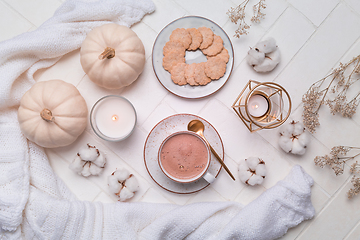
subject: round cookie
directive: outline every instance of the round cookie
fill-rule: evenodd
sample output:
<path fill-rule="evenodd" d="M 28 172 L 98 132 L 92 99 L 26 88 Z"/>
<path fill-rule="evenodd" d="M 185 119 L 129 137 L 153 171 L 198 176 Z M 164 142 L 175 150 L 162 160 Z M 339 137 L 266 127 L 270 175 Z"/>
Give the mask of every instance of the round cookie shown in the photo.
<path fill-rule="evenodd" d="M 205 65 L 205 74 L 210 78 L 213 80 L 216 80 L 220 78 L 225 74 L 226 70 L 226 64 L 222 59 L 217 57 L 209 58 Z"/>
<path fill-rule="evenodd" d="M 177 64 L 173 66 L 170 72 L 171 74 L 171 78 L 174 83 L 181 86 L 184 85 L 188 84 L 187 83 L 185 76 L 185 67 L 188 65 L 185 63 L 177 63 Z"/>
<path fill-rule="evenodd" d="M 177 51 L 171 51 L 165 55 L 163 59 L 163 64 L 164 69 L 170 72 L 173 66 L 177 64 L 178 63 L 185 63 L 185 57 L 181 55 L 179 55 Z"/>
<path fill-rule="evenodd" d="M 171 51 L 176 51 L 184 56 L 185 56 L 185 50 L 186 50 L 182 43 L 178 41 L 168 41 L 163 48 L 163 54 L 164 56 L 168 54 Z"/>
<path fill-rule="evenodd" d="M 224 47 L 223 46 L 223 41 L 221 37 L 217 35 L 214 35 L 214 39 L 212 44 L 207 48 L 202 50 L 203 53 L 208 56 L 214 56 L 220 53 Z"/>
<path fill-rule="evenodd" d="M 195 69 L 194 74 L 195 82 L 199 84 L 200 85 L 206 85 L 211 82 L 211 80 L 207 75 L 206 77 L 205 70 L 205 62 L 200 62 L 202 63 L 198 63 Z"/>
<path fill-rule="evenodd" d="M 201 49 L 205 49 L 211 45 L 214 39 L 214 34 L 212 30 L 210 28 L 206 27 L 199 27 L 198 29 L 202 35 L 203 39 L 203 40 L 199 48 Z"/>
<path fill-rule="evenodd" d="M 202 43 L 203 39 L 202 35 L 198 29 L 194 28 L 188 28 L 187 30 L 190 34 L 192 38 L 192 41 L 188 49 L 189 50 L 195 50 L 199 48 L 201 43 Z"/>
<path fill-rule="evenodd" d="M 197 63 L 193 63 L 191 64 L 187 64 L 185 68 L 185 76 L 187 83 L 188 83 L 192 86 L 200 85 L 195 81 L 195 68 L 196 68 L 198 64 Z"/>
<path fill-rule="evenodd" d="M 186 29 L 182 28 L 178 28 L 174 30 L 173 30 L 169 38 L 170 38 L 171 41 L 178 41 L 182 43 L 184 45 L 185 49 L 188 49 L 192 41 L 191 35 L 190 34 Z"/>
<path fill-rule="evenodd" d="M 229 55 L 228 50 L 224 47 L 220 53 L 215 56 L 209 57 L 211 56 L 207 56 L 207 60 L 208 59 L 216 57 L 221 58 L 226 64 L 229 60 Z"/>

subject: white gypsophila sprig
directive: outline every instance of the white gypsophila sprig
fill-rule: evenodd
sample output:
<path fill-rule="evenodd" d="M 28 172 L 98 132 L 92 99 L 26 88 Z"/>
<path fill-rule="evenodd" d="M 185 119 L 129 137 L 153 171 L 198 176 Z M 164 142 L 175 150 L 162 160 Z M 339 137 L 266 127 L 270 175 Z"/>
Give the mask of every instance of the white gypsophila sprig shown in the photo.
<path fill-rule="evenodd" d="M 346 162 L 353 160 L 360 155 L 360 147 L 340 146 L 334 146 L 330 151 L 329 155 L 321 156 L 317 156 L 313 159 L 316 166 L 323 167 L 327 165 L 333 170 L 336 175 L 341 175 L 344 171 L 344 167 Z M 360 170 L 360 164 L 356 161 L 351 164 L 350 168 L 350 172 L 353 176 L 351 181 L 352 185 L 348 192 L 348 198 L 352 198 L 360 192 L 360 176 L 359 178 Z M 356 154 L 349 156 L 345 156 L 352 151 L 356 151 Z"/>
<path fill-rule="evenodd" d="M 250 0 L 245 0 L 235 8 L 231 7 L 228 11 L 227 14 L 232 22 L 236 24 L 237 25 L 238 23 L 238 27 L 235 31 L 235 33 L 234 37 L 238 38 L 242 35 L 246 35 L 248 34 L 248 30 L 250 26 L 245 20 L 245 11 L 248 4 Z M 253 10 L 254 14 L 250 20 L 255 23 L 259 23 L 265 16 L 266 14 L 262 12 L 266 7 L 265 0 L 259 0 L 259 2 L 253 6 Z"/>
<path fill-rule="evenodd" d="M 345 64 L 340 63 L 338 68 L 333 69 L 331 73 L 325 77 L 312 84 L 308 90 L 303 96 L 302 100 L 303 104 L 303 122 L 306 128 L 312 133 L 314 133 L 320 124 L 318 112 L 321 106 L 325 104 L 330 108 L 330 111 L 333 115 L 340 114 L 344 117 L 351 118 L 355 113 L 360 101 L 360 90 L 348 101 L 349 90 L 353 84 L 357 82 L 360 78 L 360 55 L 357 56 Z M 328 92 L 332 94 L 332 96 L 328 96 Z M 324 100 L 326 96 L 328 99 Z"/>

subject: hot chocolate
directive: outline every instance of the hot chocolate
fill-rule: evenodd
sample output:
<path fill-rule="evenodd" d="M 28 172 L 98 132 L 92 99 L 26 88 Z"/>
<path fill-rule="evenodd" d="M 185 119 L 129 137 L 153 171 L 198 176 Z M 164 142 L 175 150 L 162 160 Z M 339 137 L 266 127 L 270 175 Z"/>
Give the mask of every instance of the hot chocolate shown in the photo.
<path fill-rule="evenodd" d="M 208 149 L 203 141 L 196 135 L 191 133 L 185 132 L 180 132 L 179 134 L 175 134 L 167 139 L 160 150 L 159 156 L 159 160 L 162 168 L 166 175 L 175 180 L 177 179 L 184 182 L 189 181 L 195 180 L 201 176 L 207 170 L 208 166 Z"/>

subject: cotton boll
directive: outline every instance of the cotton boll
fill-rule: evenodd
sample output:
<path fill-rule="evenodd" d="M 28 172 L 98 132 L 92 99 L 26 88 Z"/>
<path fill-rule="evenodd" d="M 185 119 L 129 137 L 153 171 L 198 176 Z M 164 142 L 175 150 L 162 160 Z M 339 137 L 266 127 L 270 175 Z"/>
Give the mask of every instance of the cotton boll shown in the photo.
<path fill-rule="evenodd" d="M 280 137 L 279 141 L 279 145 L 282 149 L 284 151 L 288 153 L 292 151 L 292 147 L 293 145 L 292 141 L 289 141 L 290 138 L 288 137 Z"/>
<path fill-rule="evenodd" d="M 94 164 L 90 164 L 89 170 L 91 175 L 98 175 L 102 172 L 102 168 L 101 168 Z"/>
<path fill-rule="evenodd" d="M 102 171 L 106 162 L 105 154 L 103 153 L 94 146 L 87 144 L 87 146 L 85 147 L 80 148 L 80 149 L 75 158 L 72 164 L 69 165 L 70 170 L 71 169 L 75 172 L 85 177 L 87 177 L 91 175 L 99 175 Z"/>
<path fill-rule="evenodd" d="M 123 168 L 121 168 L 114 172 L 114 174 L 119 181 L 123 181 L 127 179 L 128 177 L 129 179 L 130 174 L 128 170 Z"/>
<path fill-rule="evenodd" d="M 266 54 L 275 51 L 277 46 L 276 47 L 276 42 L 274 38 L 271 37 L 263 41 L 257 43 L 254 47 L 254 48 L 260 50 L 258 51 L 262 52 Z"/>
<path fill-rule="evenodd" d="M 137 180 L 133 175 L 125 181 L 125 187 L 131 191 L 134 192 L 138 190 L 139 189 L 139 185 Z"/>
<path fill-rule="evenodd" d="M 110 191 L 110 192 L 115 193 L 119 193 L 122 187 L 122 184 L 117 180 L 116 176 L 112 175 L 108 176 L 108 183 Z"/>
<path fill-rule="evenodd" d="M 287 125 L 283 126 L 280 130 L 280 136 L 282 136 L 290 138 L 292 135 L 292 131 L 293 127 L 290 125 Z"/>
<path fill-rule="evenodd" d="M 260 64 L 256 65 L 253 67 L 256 72 L 267 72 L 271 71 L 277 66 L 280 61 L 280 55 L 278 50 L 277 50 L 267 55 L 265 55 L 265 57 L 264 61 Z"/>
<path fill-rule="evenodd" d="M 265 177 L 267 172 L 266 169 L 265 164 L 259 164 L 256 168 L 256 174 L 260 176 Z"/>
<path fill-rule="evenodd" d="M 239 178 L 241 182 L 245 183 L 250 179 L 253 174 L 249 171 L 245 170 L 247 171 L 239 171 Z"/>
<path fill-rule="evenodd" d="M 247 171 L 248 169 L 248 164 L 247 166 L 246 160 L 241 160 L 238 167 L 239 171 Z"/>
<path fill-rule="evenodd" d="M 108 183 L 110 191 L 119 197 L 119 201 L 124 201 L 128 199 L 133 197 L 135 192 L 139 190 L 139 185 L 137 180 L 133 174 L 130 174 L 128 170 L 121 168 L 112 173 L 113 174 L 108 177 Z"/>
<path fill-rule="evenodd" d="M 306 151 L 307 144 L 309 143 L 309 138 L 303 124 L 297 121 L 293 121 L 288 124 L 282 127 L 282 129 L 280 132 L 279 145 L 285 152 L 299 155 L 303 155 Z"/>
<path fill-rule="evenodd" d="M 250 66 L 252 66 L 260 64 L 264 61 L 265 57 L 265 53 L 257 51 L 254 49 L 250 49 L 246 58 L 247 61 Z"/>
<path fill-rule="evenodd" d="M 306 147 L 310 141 L 310 139 L 308 134 L 305 130 L 301 135 L 298 136 L 298 140 L 302 146 Z"/>
<path fill-rule="evenodd" d="M 85 164 L 81 172 L 80 173 L 82 176 L 87 177 L 91 175 L 90 168 L 89 164 L 87 164 L 89 163 Z"/>
<path fill-rule="evenodd" d="M 279 64 L 281 57 L 279 49 L 276 45 L 276 43 L 275 39 L 271 38 L 270 38 L 266 40 L 258 43 L 252 48 L 248 51 L 248 54 L 246 58 L 248 63 L 248 64 L 252 66 L 256 72 L 267 72 L 271 71 Z"/>
<path fill-rule="evenodd" d="M 89 144 L 88 147 L 84 148 L 82 148 L 79 150 L 79 154 L 83 160 L 88 161 L 94 161 L 98 156 L 99 155 L 97 149 L 95 147 L 91 147 Z"/>
<path fill-rule="evenodd" d="M 106 162 L 106 159 L 104 155 L 105 154 L 100 154 L 93 162 L 93 164 L 97 165 L 97 166 L 102 168 L 102 166 L 103 168 Z"/>
<path fill-rule="evenodd" d="M 240 181 L 244 183 L 252 186 L 257 184 L 261 184 L 265 178 L 266 172 L 265 162 L 263 160 L 256 157 L 250 157 L 245 160 L 241 160 L 238 166 L 238 170 L 239 176 Z"/>
<path fill-rule="evenodd" d="M 305 153 L 306 149 L 298 140 L 299 139 L 295 139 L 292 141 L 293 145 L 292 143 L 292 148 L 291 153 L 299 155 L 303 155 Z"/>
<path fill-rule="evenodd" d="M 292 124 L 294 128 L 293 130 L 293 134 L 296 135 L 301 135 L 305 130 L 305 128 L 303 124 L 299 122 L 295 123 L 297 124 Z"/>
<path fill-rule="evenodd" d="M 265 54 L 265 58 L 271 59 L 275 64 L 276 62 L 276 65 L 280 62 L 281 58 L 280 50 L 279 50 L 277 46 L 274 51 L 269 53 L 267 53 Z"/>
<path fill-rule="evenodd" d="M 259 184 L 263 184 L 262 183 L 264 179 L 262 176 L 254 175 L 251 177 L 250 178 L 247 183 L 252 186 Z"/>
<path fill-rule="evenodd" d="M 119 196 L 119 200 L 121 201 L 125 201 L 133 197 L 134 195 L 134 193 L 127 188 L 125 186 L 120 192 Z"/>
<path fill-rule="evenodd" d="M 69 168 L 77 173 L 82 171 L 83 167 L 83 165 L 86 163 L 80 158 L 81 157 L 77 155 L 73 161 L 69 166 Z"/>
<path fill-rule="evenodd" d="M 257 165 L 258 167 L 259 162 L 259 158 L 255 157 L 249 157 L 251 158 L 247 158 L 246 161 L 248 168 L 250 168 L 252 170 L 256 170 Z"/>

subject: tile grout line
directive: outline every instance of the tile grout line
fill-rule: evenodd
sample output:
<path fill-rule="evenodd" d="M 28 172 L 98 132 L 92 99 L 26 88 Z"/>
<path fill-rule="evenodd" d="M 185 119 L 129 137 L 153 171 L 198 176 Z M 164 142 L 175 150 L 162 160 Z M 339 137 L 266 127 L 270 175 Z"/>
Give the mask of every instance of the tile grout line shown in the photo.
<path fill-rule="evenodd" d="M 348 239 L 355 230 L 359 227 L 360 227 L 360 220 L 356 223 L 355 223 L 354 227 L 345 235 L 343 239 L 345 240 L 349 240 Z"/>
<path fill-rule="evenodd" d="M 344 0 L 340 0 L 343 4 L 347 6 L 351 11 L 352 12 L 360 17 L 360 12 L 359 12 L 355 9 L 349 4 Z"/>
<path fill-rule="evenodd" d="M 2 3 L 15 12 L 18 16 L 22 18 L 32 25 L 33 26 L 28 29 L 29 30 L 33 27 L 37 28 L 37 26 L 28 19 L 14 8 L 9 4 L 5 1 L 1 0 Z"/>

